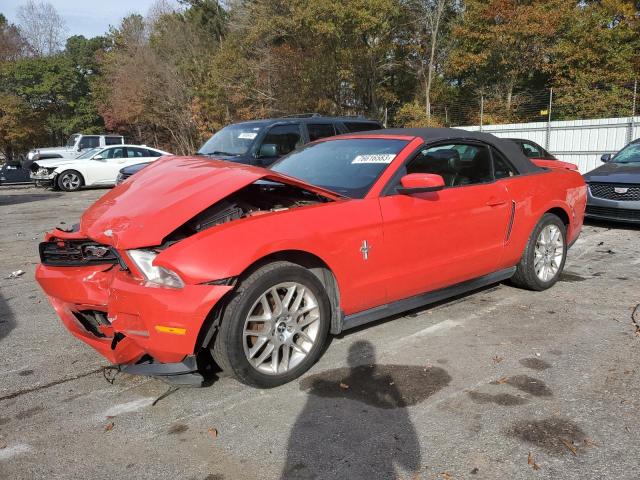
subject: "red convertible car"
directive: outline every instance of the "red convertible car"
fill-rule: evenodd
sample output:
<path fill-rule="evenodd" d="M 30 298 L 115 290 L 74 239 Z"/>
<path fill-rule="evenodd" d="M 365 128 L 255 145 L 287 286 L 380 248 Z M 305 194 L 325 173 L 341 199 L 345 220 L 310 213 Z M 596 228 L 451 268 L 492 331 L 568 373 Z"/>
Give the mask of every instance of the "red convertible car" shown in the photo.
<path fill-rule="evenodd" d="M 569 246 L 578 238 L 583 222 L 587 189 L 578 171 L 539 167 L 526 158 L 514 143 L 485 134 L 452 129 L 399 129 L 362 133 L 324 139 L 298 150 L 266 169 L 195 157 L 162 159 L 106 194 L 85 212 L 79 225 L 70 231 L 52 230 L 40 246 L 41 263 L 37 269 L 37 279 L 69 331 L 129 373 L 159 376 L 175 383 L 200 382 L 198 367 L 210 358 L 241 381 L 259 387 L 274 387 L 298 377 L 320 357 L 326 336 L 506 279 L 521 287 L 541 291 L 554 285 L 562 271 Z"/>

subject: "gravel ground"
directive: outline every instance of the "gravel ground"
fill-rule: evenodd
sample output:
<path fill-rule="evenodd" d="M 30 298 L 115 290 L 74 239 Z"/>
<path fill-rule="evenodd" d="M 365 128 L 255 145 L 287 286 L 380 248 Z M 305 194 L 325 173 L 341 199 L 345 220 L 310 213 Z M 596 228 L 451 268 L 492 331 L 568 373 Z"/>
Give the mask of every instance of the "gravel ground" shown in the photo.
<path fill-rule="evenodd" d="M 637 479 L 640 471 L 640 366 L 638 355 L 640 339 L 632 322 L 632 310 L 640 301 L 640 228 L 591 223 L 570 252 L 562 281 L 549 291 L 533 293 L 502 284 L 457 299 L 368 326 L 334 338 L 322 359 L 300 380 L 266 392 L 249 388 L 225 377 L 202 389 L 183 388 L 152 404 L 167 391 L 167 385 L 155 379 L 118 375 L 111 385 L 100 370 L 106 363 L 98 354 L 66 333 L 34 279 L 38 243 L 44 231 L 63 222 L 74 224 L 83 210 L 106 190 L 90 190 L 68 194 L 35 189 L 3 187 L 0 196 L 0 478 L 110 478 L 269 479 L 274 478 L 415 479 Z M 26 272 L 17 278 L 6 278 L 20 268 Z"/>

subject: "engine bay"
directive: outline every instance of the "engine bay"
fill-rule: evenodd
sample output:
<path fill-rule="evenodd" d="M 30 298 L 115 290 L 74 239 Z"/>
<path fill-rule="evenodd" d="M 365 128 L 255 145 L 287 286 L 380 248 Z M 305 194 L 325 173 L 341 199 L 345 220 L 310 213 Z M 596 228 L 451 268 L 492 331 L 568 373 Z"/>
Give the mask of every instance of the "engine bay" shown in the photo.
<path fill-rule="evenodd" d="M 188 221 L 167 237 L 164 243 L 173 243 L 210 228 L 226 223 L 244 218 L 316 204 L 330 202 L 331 199 L 311 191 L 295 186 L 279 182 L 261 180 L 247 186 L 212 205 Z"/>

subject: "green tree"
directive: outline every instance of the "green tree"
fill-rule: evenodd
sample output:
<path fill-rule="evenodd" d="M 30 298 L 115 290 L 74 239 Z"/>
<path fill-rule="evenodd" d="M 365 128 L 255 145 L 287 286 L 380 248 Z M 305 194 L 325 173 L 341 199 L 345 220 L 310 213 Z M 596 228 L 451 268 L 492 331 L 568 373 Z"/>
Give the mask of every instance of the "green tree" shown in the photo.
<path fill-rule="evenodd" d="M 631 114 L 632 100 L 632 84 L 640 75 L 640 24 L 638 8 L 631 0 L 604 0 L 585 4 L 580 4 L 573 9 L 571 17 L 564 25 L 557 42 L 552 50 L 551 60 L 546 66 L 556 93 L 554 110 L 559 118 L 592 118 L 602 116 L 625 116 Z"/>

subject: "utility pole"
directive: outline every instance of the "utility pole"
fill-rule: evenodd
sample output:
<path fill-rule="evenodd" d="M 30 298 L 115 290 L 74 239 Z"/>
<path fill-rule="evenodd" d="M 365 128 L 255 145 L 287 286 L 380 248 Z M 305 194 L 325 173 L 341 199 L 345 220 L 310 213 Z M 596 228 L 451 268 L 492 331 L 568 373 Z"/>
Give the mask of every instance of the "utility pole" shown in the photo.
<path fill-rule="evenodd" d="M 637 103 L 637 86 L 638 82 L 637 77 L 634 82 L 633 92 L 632 107 L 631 115 L 627 131 L 626 144 L 630 143 L 633 139 L 634 128 L 635 124 L 636 109 Z"/>
<path fill-rule="evenodd" d="M 482 133 L 483 127 L 483 118 L 484 102 L 484 98 L 483 93 L 481 93 L 480 112 L 480 122 L 479 129 Z"/>
<path fill-rule="evenodd" d="M 548 109 L 548 115 L 546 131 L 545 146 L 545 150 L 549 150 L 550 141 L 551 125 L 552 104 L 553 100 L 553 88 L 550 88 L 549 102 Z"/>

